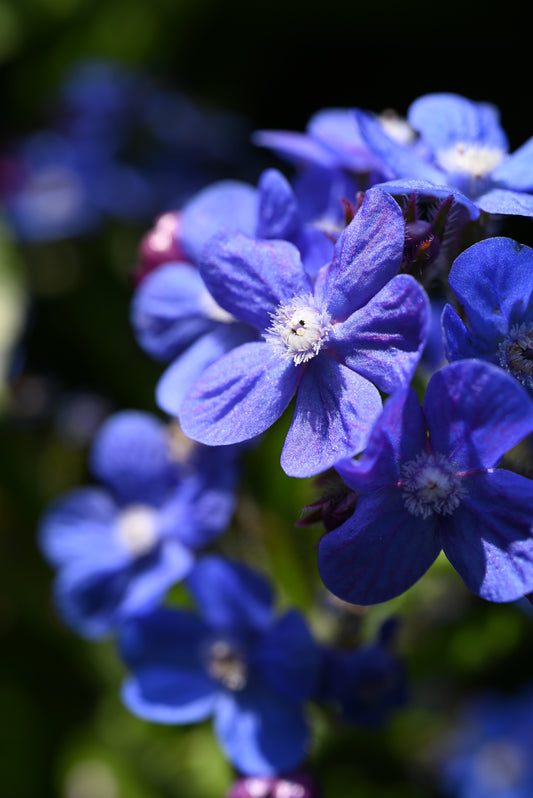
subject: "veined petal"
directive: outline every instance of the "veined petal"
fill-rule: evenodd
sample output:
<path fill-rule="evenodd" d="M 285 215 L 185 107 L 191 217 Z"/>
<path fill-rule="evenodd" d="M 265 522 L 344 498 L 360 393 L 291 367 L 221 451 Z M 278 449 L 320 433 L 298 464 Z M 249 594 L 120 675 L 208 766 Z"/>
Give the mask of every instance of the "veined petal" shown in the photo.
<path fill-rule="evenodd" d="M 269 326 L 271 314 L 279 304 L 298 296 L 312 293 L 311 282 L 305 271 L 297 248 L 289 242 L 279 241 L 256 240 L 240 234 L 228 235 L 222 234 L 213 238 L 204 250 L 199 266 L 201 274 L 210 292 L 218 304 L 237 318 L 248 323 L 262 332 Z"/>
<path fill-rule="evenodd" d="M 479 242 L 471 246 L 456 258 L 449 275 L 449 283 L 466 314 L 472 331 L 491 344 L 507 334 L 512 325 L 521 323 L 528 313 L 533 319 L 533 249 L 506 237 L 494 237 Z"/>
<path fill-rule="evenodd" d="M 328 345 L 347 366 L 373 382 L 383 391 L 390 393 L 409 383 L 420 359 L 427 337 L 429 322 L 429 301 L 422 287 L 409 275 L 397 275 L 365 305 L 335 327 L 334 336 Z"/>
<path fill-rule="evenodd" d="M 458 470 L 494 467 L 505 453 L 533 430 L 533 402 L 523 387 L 512 377 L 496 366 L 480 360 L 461 360 L 451 364 L 432 376 L 426 391 L 423 407 L 429 431 L 429 438 L 432 451 L 442 453 L 455 463 Z"/>
<path fill-rule="evenodd" d="M 318 569 L 325 586 L 341 599 L 354 604 L 367 605 L 386 601 L 399 595 L 413 585 L 427 570 L 439 554 L 441 548 L 436 515 L 426 519 L 412 514 L 407 510 L 399 487 L 389 487 L 359 497 L 354 515 L 338 528 L 325 535 L 320 542 L 318 553 Z"/>
<path fill-rule="evenodd" d="M 417 395 L 411 387 L 396 392 L 385 402 L 383 410 L 373 427 L 368 443 L 360 459 L 343 461 L 334 466 L 348 486 L 357 492 L 366 493 L 386 487 L 392 487 L 399 481 L 401 464 L 413 459 L 426 450 L 427 436 L 426 425 Z"/>
<path fill-rule="evenodd" d="M 308 364 L 299 386 L 293 420 L 287 435 L 281 457 L 282 468 L 289 476 L 308 477 L 325 470 L 340 460 L 357 454 L 364 448 L 374 422 L 381 410 L 382 405 L 379 393 L 371 382 L 333 360 L 326 354 L 321 353 Z"/>
<path fill-rule="evenodd" d="M 441 323 L 444 340 L 445 355 L 449 362 L 467 358 L 479 358 L 495 361 L 496 349 L 496 342 L 493 337 L 489 342 L 486 338 L 481 338 L 470 330 L 451 306 L 447 304 L 442 311 Z"/>
<path fill-rule="evenodd" d="M 498 469 L 490 472 L 479 472 L 463 477 L 466 493 L 457 511 L 443 520 L 442 536 L 444 552 L 452 564 L 460 574 L 470 590 L 489 601 L 500 602 L 514 601 L 533 590 L 533 481 L 508 471 Z"/>
<path fill-rule="evenodd" d="M 171 415 L 178 416 L 180 411 L 181 404 L 191 385 L 198 379 L 211 364 L 228 352 L 255 337 L 255 331 L 247 325 L 239 323 L 230 325 L 220 324 L 210 333 L 203 336 L 165 370 L 156 387 L 156 401 L 160 408 Z"/>
<path fill-rule="evenodd" d="M 476 199 L 478 206 L 487 213 L 516 215 L 528 217 L 533 217 L 533 195 L 510 190 L 500 189 L 492 189 Z"/>
<path fill-rule="evenodd" d="M 243 345 L 233 350 L 210 366 L 200 378 L 196 381 L 180 407 L 180 422 L 185 435 L 208 445 L 217 445 L 241 442 L 262 433 L 280 417 L 294 395 L 301 369 L 282 357 L 266 342 L 251 342 Z"/>
<path fill-rule="evenodd" d="M 436 198 L 443 201 L 452 195 L 455 203 L 464 209 L 473 222 L 480 217 L 480 211 L 479 207 L 457 189 L 447 185 L 437 185 L 426 180 L 403 178 L 376 184 L 373 188 L 379 188 L 385 190 L 395 197 L 403 195 L 409 196 L 414 193 L 420 196 L 426 196 L 429 198 Z"/>
<path fill-rule="evenodd" d="M 260 130 L 253 133 L 252 140 L 256 145 L 269 148 L 287 160 L 299 166 L 313 164 L 329 169 L 337 166 L 337 156 L 320 142 L 315 140 L 305 133 L 277 130 Z"/>
<path fill-rule="evenodd" d="M 396 201 L 386 192 L 379 189 L 371 189 L 366 192 L 362 205 L 352 221 L 339 237 L 332 262 L 320 272 L 317 278 L 316 292 L 320 305 L 326 308 L 334 320 L 342 320 L 367 303 L 398 271 L 402 262 L 405 230 L 403 215 Z"/>
<path fill-rule="evenodd" d="M 290 770 L 298 766 L 306 756 L 309 743 L 309 732 L 301 708 L 278 697 L 257 679 L 253 684 L 241 692 L 219 694 L 215 710 L 215 733 L 228 758 L 238 770 L 245 774 L 267 776 Z"/>

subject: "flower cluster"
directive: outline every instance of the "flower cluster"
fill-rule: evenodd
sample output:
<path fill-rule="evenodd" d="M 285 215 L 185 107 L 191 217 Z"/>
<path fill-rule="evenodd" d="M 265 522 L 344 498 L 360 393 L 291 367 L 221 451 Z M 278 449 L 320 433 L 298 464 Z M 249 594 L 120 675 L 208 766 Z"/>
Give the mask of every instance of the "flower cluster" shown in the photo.
<path fill-rule="evenodd" d="M 172 423 L 131 411 L 107 420 L 94 442 L 90 465 L 103 487 L 78 490 L 56 503 L 42 521 L 41 540 L 45 555 L 58 569 L 56 596 L 60 612 L 80 633 L 96 636 L 113 631 L 130 674 L 123 687 L 123 701 L 134 714 L 158 723 L 194 723 L 212 716 L 219 745 L 240 773 L 258 777 L 257 795 L 277 795 L 276 779 L 302 766 L 311 748 L 305 705 L 312 700 L 337 709 L 344 721 L 377 725 L 406 700 L 406 674 L 394 651 L 394 629 L 385 623 L 375 643 L 340 650 L 337 640 L 319 644 L 300 612 L 276 613 L 270 584 L 250 567 L 206 550 L 231 523 L 240 456 L 285 415 L 288 424 L 280 466 L 292 478 L 333 475 L 337 487 L 308 508 L 306 523 L 323 520 L 326 531 L 318 546 L 318 570 L 326 587 L 341 601 L 368 606 L 399 596 L 422 577 L 442 551 L 473 593 L 491 602 L 511 602 L 533 592 L 533 481 L 501 460 L 533 431 L 533 252 L 510 238 L 493 235 L 508 215 L 533 216 L 533 138 L 511 156 L 495 107 L 451 94 L 434 94 L 415 100 L 404 121 L 388 113 L 378 117 L 359 110 L 327 109 L 313 116 L 306 133 L 260 131 L 255 141 L 292 162 L 291 180 L 274 168 L 263 172 L 255 186 L 234 180 L 214 183 L 161 217 L 141 245 L 130 319 L 138 343 L 152 358 L 167 364 L 156 387 L 156 402 Z M 180 579 L 197 609 L 163 602 Z M 248 794 L 244 781 L 233 794 Z"/>

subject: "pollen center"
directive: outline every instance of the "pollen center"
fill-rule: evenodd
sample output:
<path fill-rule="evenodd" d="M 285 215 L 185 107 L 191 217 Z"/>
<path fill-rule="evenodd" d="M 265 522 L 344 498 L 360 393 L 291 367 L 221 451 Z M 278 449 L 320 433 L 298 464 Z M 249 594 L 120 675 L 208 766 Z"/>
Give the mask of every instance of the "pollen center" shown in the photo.
<path fill-rule="evenodd" d="M 264 335 L 265 340 L 275 346 L 283 356 L 293 359 L 296 366 L 308 361 L 317 354 L 328 337 L 332 328 L 328 314 L 317 309 L 312 298 L 309 294 L 303 297 L 297 297 L 288 304 L 281 304 L 271 316 L 272 324 L 266 331 Z"/>
<path fill-rule="evenodd" d="M 243 690 L 247 682 L 247 667 L 243 658 L 237 650 L 227 641 L 222 639 L 216 641 L 212 644 L 208 653 L 208 671 L 211 677 L 215 679 L 228 689 L 232 691 L 239 691 Z"/>
<path fill-rule="evenodd" d="M 120 541 L 125 547 L 129 553 L 135 556 L 140 556 L 149 552 L 154 546 L 157 540 L 156 513 L 151 507 L 139 504 L 130 506 L 121 513 L 118 519 L 118 532 Z"/>
<path fill-rule="evenodd" d="M 476 178 L 487 177 L 502 160 L 504 156 L 504 151 L 497 147 L 483 146 L 459 142 L 454 146 L 445 150 L 440 150 L 437 154 L 437 159 L 440 165 L 448 172 L 461 172 Z"/>
<path fill-rule="evenodd" d="M 499 345 L 497 352 L 500 366 L 505 369 L 528 389 L 533 390 L 533 324 L 522 323 L 511 327 L 508 334 Z"/>
<path fill-rule="evenodd" d="M 459 505 L 461 498 L 465 493 L 461 480 L 454 467 L 444 455 L 423 453 L 404 465 L 401 470 L 401 486 L 406 508 L 413 515 L 427 518 L 434 513 L 444 515 L 451 515 Z"/>

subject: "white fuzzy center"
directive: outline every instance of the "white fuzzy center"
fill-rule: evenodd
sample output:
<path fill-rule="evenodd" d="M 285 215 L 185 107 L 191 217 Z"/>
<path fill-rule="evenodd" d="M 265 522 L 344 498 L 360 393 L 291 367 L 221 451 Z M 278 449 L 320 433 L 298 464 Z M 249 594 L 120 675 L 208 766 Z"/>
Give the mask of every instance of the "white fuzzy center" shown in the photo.
<path fill-rule="evenodd" d="M 328 314 L 322 312 L 317 309 L 311 296 L 295 297 L 290 303 L 279 306 L 275 312 L 271 314 L 272 324 L 266 331 L 264 335 L 266 341 L 270 343 L 285 357 L 293 359 L 295 365 L 299 365 L 308 361 L 318 354 L 323 344 L 328 338 L 332 328 Z"/>
<path fill-rule="evenodd" d="M 401 485 L 406 508 L 413 515 L 427 518 L 433 514 L 450 515 L 459 506 L 461 498 L 465 492 L 461 480 L 454 467 L 444 455 L 423 453 L 404 465 L 401 470 Z"/>
<path fill-rule="evenodd" d="M 156 513 L 154 509 L 148 506 L 139 504 L 130 506 L 121 513 L 118 520 L 118 532 L 120 540 L 129 553 L 135 556 L 141 556 L 149 552 L 154 546 L 157 541 Z"/>
<path fill-rule="evenodd" d="M 210 675 L 228 689 L 232 691 L 239 691 L 243 690 L 247 682 L 247 667 L 245 661 L 235 647 L 231 645 L 228 641 L 220 639 L 214 642 L 211 646 L 208 655 L 208 671 Z"/>
<path fill-rule="evenodd" d="M 505 153 L 500 148 L 459 142 L 454 146 L 445 150 L 438 150 L 437 159 L 442 168 L 449 172 L 458 172 L 467 174 L 475 178 L 482 178 L 491 173 L 502 160 Z"/>

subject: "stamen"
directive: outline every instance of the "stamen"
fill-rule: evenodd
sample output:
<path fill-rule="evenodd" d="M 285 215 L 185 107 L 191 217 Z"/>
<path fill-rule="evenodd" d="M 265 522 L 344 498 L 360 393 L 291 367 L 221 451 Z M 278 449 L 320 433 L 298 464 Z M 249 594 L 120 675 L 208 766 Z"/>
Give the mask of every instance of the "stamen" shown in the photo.
<path fill-rule="evenodd" d="M 497 353 L 500 366 L 506 370 L 529 390 L 533 390 L 533 324 L 523 323 L 519 325 L 514 325 L 498 347 Z"/>
<path fill-rule="evenodd" d="M 130 506 L 119 515 L 118 522 L 118 533 L 120 541 L 125 547 L 129 553 L 135 556 L 141 556 L 149 552 L 154 546 L 157 541 L 156 513 L 154 509 L 145 505 L 139 504 Z"/>
<path fill-rule="evenodd" d="M 323 344 L 327 339 L 332 329 L 329 315 L 318 310 L 311 295 L 296 297 L 288 305 L 281 305 L 271 314 L 272 324 L 264 334 L 265 340 L 270 343 L 285 357 L 293 360 L 295 365 L 299 365 L 308 361 L 318 354 Z"/>
<path fill-rule="evenodd" d="M 450 515 L 456 510 L 460 503 L 461 498 L 466 494 L 460 478 L 453 465 L 444 455 L 422 453 L 414 459 L 403 465 L 401 472 L 401 485 L 406 508 L 411 514 L 425 519 L 433 514 Z"/>
<path fill-rule="evenodd" d="M 247 680 L 247 667 L 245 661 L 237 650 L 227 640 L 217 640 L 211 646 L 208 655 L 208 671 L 211 676 L 222 684 L 231 691 L 241 691 L 246 686 Z"/>

